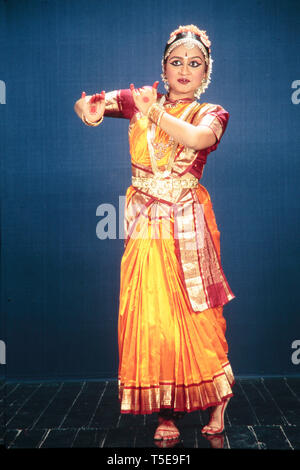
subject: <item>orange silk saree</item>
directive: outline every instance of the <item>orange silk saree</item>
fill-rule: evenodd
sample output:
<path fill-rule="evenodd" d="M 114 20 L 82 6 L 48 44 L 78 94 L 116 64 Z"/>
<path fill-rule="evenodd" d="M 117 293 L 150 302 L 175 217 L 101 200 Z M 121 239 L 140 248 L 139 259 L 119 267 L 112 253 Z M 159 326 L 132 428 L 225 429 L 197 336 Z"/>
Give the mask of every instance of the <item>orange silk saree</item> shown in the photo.
<path fill-rule="evenodd" d="M 121 262 L 118 330 L 119 359 L 118 382 L 121 413 L 148 414 L 168 408 L 178 411 L 189 412 L 218 404 L 226 397 L 233 396 L 232 387 L 235 381 L 228 357 L 228 345 L 225 337 L 226 321 L 223 315 L 223 305 L 235 297 L 230 288 L 221 267 L 220 250 L 220 237 L 209 193 L 199 182 L 197 187 L 192 189 L 187 188 L 159 193 L 139 189 L 132 185 L 127 189 L 125 209 L 125 249 Z M 133 176 L 153 177 L 147 142 L 147 118 L 137 113 L 129 124 L 129 141 Z M 224 127 L 215 113 L 217 105 L 197 104 L 185 121 L 209 126 L 215 131 L 219 143 Z M 172 173 L 179 177 L 183 176 L 196 160 L 197 151 L 178 146 Z M 157 126 L 154 140 L 163 147 L 163 157 L 156 162 L 162 170 L 167 163 L 171 150 L 168 146 L 168 136 Z M 201 248 L 194 247 L 193 243 L 198 235 L 194 208 L 201 210 L 202 230 Z M 180 101 L 164 109 L 178 118 L 190 103 Z M 187 209 L 185 217 L 177 211 L 181 207 Z M 186 248 L 187 241 L 192 242 L 192 250 Z M 189 229 L 185 229 L 188 221 Z"/>

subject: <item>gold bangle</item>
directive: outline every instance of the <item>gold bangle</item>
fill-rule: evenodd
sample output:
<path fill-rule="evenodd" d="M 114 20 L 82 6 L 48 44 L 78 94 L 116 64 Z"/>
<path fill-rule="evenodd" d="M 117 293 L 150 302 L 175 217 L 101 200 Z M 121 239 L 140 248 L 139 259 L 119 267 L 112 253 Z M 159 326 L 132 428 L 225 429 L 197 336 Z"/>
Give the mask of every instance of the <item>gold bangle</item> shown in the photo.
<path fill-rule="evenodd" d="M 147 113 L 147 115 L 148 119 L 155 123 L 158 126 L 160 123 L 162 116 L 165 112 L 163 108 L 160 107 L 157 103 L 153 103 L 150 107 Z"/>
<path fill-rule="evenodd" d="M 102 122 L 104 118 L 102 114 L 102 116 L 98 121 L 92 122 L 87 119 L 82 112 L 82 116 L 81 118 L 82 120 L 86 125 L 95 127 L 102 123 Z"/>

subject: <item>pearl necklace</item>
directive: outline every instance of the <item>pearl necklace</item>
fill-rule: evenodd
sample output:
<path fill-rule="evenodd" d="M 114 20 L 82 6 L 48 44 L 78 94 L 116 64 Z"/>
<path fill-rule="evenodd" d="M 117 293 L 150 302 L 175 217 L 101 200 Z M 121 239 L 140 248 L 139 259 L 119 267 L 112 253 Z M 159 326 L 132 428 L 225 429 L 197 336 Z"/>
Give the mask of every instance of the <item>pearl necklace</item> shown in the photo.
<path fill-rule="evenodd" d="M 152 122 L 152 127 L 148 126 L 147 133 L 148 148 L 150 156 L 152 170 L 155 177 L 166 178 L 170 176 L 172 168 L 175 158 L 176 150 L 179 143 L 173 139 L 174 142 L 170 157 L 168 162 L 167 167 L 164 171 L 159 170 L 155 157 L 155 151 L 154 153 L 153 143 L 155 138 L 156 124 Z M 178 119 L 184 120 L 193 107 L 194 107 L 198 104 L 197 101 L 193 101 L 186 109 L 183 113 Z M 158 104 L 162 106 L 166 99 L 165 95 L 163 95 Z"/>

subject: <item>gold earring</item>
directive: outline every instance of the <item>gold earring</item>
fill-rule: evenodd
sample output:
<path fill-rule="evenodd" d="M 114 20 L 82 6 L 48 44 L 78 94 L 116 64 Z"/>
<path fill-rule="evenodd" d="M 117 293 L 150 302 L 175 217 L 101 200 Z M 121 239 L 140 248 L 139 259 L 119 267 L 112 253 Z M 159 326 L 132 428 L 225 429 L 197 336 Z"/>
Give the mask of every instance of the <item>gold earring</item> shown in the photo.
<path fill-rule="evenodd" d="M 165 89 L 168 91 L 169 91 L 169 84 L 167 79 L 164 73 L 162 73 L 161 75 L 162 81 L 163 79 Z"/>

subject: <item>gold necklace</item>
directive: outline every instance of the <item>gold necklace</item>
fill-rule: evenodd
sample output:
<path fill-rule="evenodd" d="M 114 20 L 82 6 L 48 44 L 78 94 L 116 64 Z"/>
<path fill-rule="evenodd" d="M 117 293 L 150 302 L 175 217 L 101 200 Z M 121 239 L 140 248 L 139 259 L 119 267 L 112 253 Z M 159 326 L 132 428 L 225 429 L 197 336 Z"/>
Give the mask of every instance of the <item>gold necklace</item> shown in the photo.
<path fill-rule="evenodd" d="M 155 156 L 154 144 L 156 127 L 157 127 L 155 123 L 152 123 L 151 129 L 148 124 L 147 133 L 148 148 L 150 156 L 152 170 L 155 177 L 166 178 L 170 176 L 173 165 L 178 144 L 179 143 L 170 137 L 171 145 L 173 146 L 170 157 L 167 164 L 166 169 L 162 171 L 158 168 L 157 162 Z M 184 120 L 193 107 L 194 107 L 198 104 L 197 101 L 193 101 L 185 110 L 179 119 Z M 163 95 L 158 104 L 162 106 L 166 99 L 165 95 Z M 162 147 L 161 152 L 164 151 Z M 170 142 L 168 146 L 170 146 Z"/>
<path fill-rule="evenodd" d="M 166 97 L 166 102 L 164 103 L 164 107 L 167 108 L 173 108 L 177 106 L 179 102 L 180 103 L 185 103 L 189 101 L 194 101 L 194 100 L 182 98 L 182 99 L 175 100 L 173 101 L 169 100 L 169 103 L 167 98 Z"/>
<path fill-rule="evenodd" d="M 152 143 L 154 151 L 154 155 L 156 160 L 161 160 L 165 155 L 165 154 L 171 146 L 172 147 L 175 141 L 173 141 L 175 140 L 171 137 L 170 136 L 167 143 L 159 142 L 153 142 L 152 140 Z"/>

